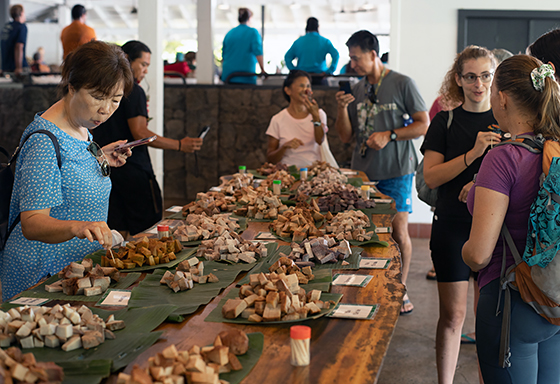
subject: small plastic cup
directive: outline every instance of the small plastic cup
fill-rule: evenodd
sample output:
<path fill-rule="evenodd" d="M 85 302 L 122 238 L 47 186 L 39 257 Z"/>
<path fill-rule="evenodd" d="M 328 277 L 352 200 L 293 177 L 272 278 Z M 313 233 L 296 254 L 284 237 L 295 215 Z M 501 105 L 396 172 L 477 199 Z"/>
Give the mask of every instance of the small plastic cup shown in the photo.
<path fill-rule="evenodd" d="M 291 364 L 294 366 L 305 366 L 309 365 L 310 361 L 310 348 L 311 328 L 307 326 L 293 326 L 290 328 L 291 348 Z"/>
<path fill-rule="evenodd" d="M 247 170 L 246 166 L 242 165 L 238 167 L 238 172 L 241 174 L 245 174 L 246 172 L 246 168 Z"/>
<path fill-rule="evenodd" d="M 273 194 L 276 195 L 280 195 L 281 193 L 281 184 L 282 184 L 281 180 L 274 180 L 273 183 Z"/>

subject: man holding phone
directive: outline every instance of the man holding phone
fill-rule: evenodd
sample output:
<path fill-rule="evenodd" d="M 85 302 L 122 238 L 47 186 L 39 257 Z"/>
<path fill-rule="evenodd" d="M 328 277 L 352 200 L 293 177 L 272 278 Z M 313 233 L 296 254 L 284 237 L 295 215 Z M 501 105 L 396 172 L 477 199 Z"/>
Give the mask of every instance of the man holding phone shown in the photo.
<path fill-rule="evenodd" d="M 104 123 L 92 131 L 95 141 L 101 145 L 118 140 L 126 139 L 130 144 L 134 141 L 156 136 L 155 141 L 144 140 L 132 149 L 132 155 L 127 162 L 126 167 L 112 169 L 111 175 L 112 187 L 109 204 L 108 223 L 110 227 L 119 231 L 125 239 L 129 235 L 134 235 L 149 228 L 162 219 L 162 198 L 160 189 L 153 171 L 147 146 L 167 150 L 173 150 L 190 153 L 200 150 L 203 142 L 202 138 L 195 138 L 185 137 L 181 139 L 173 139 L 157 135 L 148 129 L 148 113 L 146 96 L 142 88 L 138 85 L 144 78 L 148 71 L 151 57 L 151 51 L 146 45 L 139 41 L 129 41 L 121 47 L 128 58 L 136 82 L 130 95 L 122 100 L 116 112 Z"/>
<path fill-rule="evenodd" d="M 355 137 L 356 144 L 352 157 L 352 168 L 364 171 L 370 180 L 379 181 L 377 187 L 383 193 L 395 199 L 397 211 L 393 223 L 393 236 L 401 251 L 402 259 L 402 280 L 405 285 L 410 265 L 412 247 L 408 227 L 408 215 L 412 211 L 411 200 L 413 176 L 418 163 L 415 150 L 411 140 L 425 134 L 429 124 L 429 118 L 426 106 L 414 82 L 408 77 L 386 68 L 379 57 L 379 43 L 377 37 L 364 29 L 353 34 L 347 42 L 352 68 L 361 76 L 365 76 L 352 89 L 352 94 L 342 90 L 337 93 L 338 113 L 335 127 L 343 142 L 348 143 Z M 413 306 L 405 293 L 401 314 L 412 313 Z M 404 127 L 403 114 L 411 115 L 414 122 Z"/>

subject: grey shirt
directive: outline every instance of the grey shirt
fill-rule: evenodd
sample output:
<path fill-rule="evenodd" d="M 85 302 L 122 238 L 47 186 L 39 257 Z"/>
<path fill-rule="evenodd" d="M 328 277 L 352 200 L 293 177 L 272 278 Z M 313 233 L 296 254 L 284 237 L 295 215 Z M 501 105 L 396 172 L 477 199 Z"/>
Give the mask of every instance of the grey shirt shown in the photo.
<path fill-rule="evenodd" d="M 352 88 L 355 99 L 348 107 L 349 116 L 356 143 L 352 157 L 352 169 L 361 170 L 365 172 L 370 180 L 383 180 L 402 176 L 414 172 L 418 163 L 415 149 L 411 140 L 390 142 L 382 149 L 378 151 L 368 147 L 366 154 L 362 157 L 360 150 L 361 144 L 374 132 L 388 131 L 403 127 L 403 116 L 406 112 L 410 116 L 418 112 L 427 111 L 426 106 L 413 80 L 406 76 L 391 70 L 383 79 L 377 91 L 377 98 L 378 102 L 372 105 L 367 96 L 368 83 L 366 76 Z"/>

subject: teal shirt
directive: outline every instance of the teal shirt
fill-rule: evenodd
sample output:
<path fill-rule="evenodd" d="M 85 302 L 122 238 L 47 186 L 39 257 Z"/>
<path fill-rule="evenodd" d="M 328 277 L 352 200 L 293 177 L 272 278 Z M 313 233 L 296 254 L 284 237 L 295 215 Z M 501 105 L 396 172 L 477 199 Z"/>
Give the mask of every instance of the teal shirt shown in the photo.
<path fill-rule="evenodd" d="M 263 55 L 262 42 L 261 36 L 257 30 L 244 24 L 241 24 L 228 32 L 224 38 L 222 52 L 223 59 L 222 76 L 222 81 L 226 81 L 227 77 L 232 73 L 237 72 L 245 72 L 256 73 L 257 56 Z M 231 82 L 235 83 L 256 84 L 256 76 L 251 77 L 241 77 L 233 78 Z"/>
<path fill-rule="evenodd" d="M 323 37 L 317 32 L 309 32 L 296 40 L 291 47 L 286 53 L 284 58 L 287 66 L 290 70 L 296 69 L 305 71 L 309 73 L 322 73 L 333 74 L 336 69 L 339 59 L 339 54 L 328 38 Z M 331 56 L 332 61 L 330 67 L 327 67 L 326 58 L 327 53 Z M 292 61 L 297 58 L 297 65 L 294 66 Z"/>

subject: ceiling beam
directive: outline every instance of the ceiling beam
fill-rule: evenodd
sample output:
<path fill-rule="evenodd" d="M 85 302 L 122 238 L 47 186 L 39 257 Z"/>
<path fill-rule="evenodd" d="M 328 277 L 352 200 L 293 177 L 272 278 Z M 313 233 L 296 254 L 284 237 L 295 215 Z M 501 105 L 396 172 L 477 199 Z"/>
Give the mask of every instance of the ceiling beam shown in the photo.
<path fill-rule="evenodd" d="M 112 21 L 109 20 L 109 17 L 101 7 L 96 5 L 97 6 L 92 7 L 92 10 L 96 13 L 99 18 L 107 27 L 111 29 L 115 27 Z"/>
<path fill-rule="evenodd" d="M 130 17 L 130 13 L 127 13 L 122 7 L 117 5 L 113 5 L 113 8 L 115 11 L 123 21 L 128 28 L 135 28 L 135 27 Z"/>

